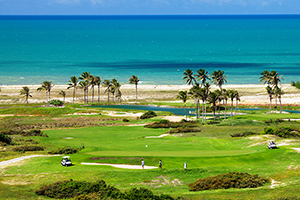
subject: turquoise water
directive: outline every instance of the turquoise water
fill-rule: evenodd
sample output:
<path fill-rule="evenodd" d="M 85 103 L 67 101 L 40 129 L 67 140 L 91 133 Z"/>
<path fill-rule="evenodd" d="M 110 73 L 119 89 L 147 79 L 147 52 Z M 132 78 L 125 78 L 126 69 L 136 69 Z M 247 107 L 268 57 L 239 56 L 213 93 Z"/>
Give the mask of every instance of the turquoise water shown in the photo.
<path fill-rule="evenodd" d="M 138 75 L 142 84 L 182 84 L 182 72 L 189 68 L 195 71 L 200 68 L 204 68 L 210 72 L 217 70 L 223 70 L 228 76 L 228 84 L 240 84 L 259 83 L 258 79 L 261 72 L 265 70 L 275 70 L 284 76 L 284 84 L 299 80 L 300 68 L 300 15 L 275 16 L 0 16 L 0 84 L 39 84 L 46 80 L 51 80 L 55 84 L 66 84 L 70 76 L 78 76 L 84 71 L 88 71 L 95 75 L 108 79 L 115 78 L 124 84 L 131 75 Z"/>

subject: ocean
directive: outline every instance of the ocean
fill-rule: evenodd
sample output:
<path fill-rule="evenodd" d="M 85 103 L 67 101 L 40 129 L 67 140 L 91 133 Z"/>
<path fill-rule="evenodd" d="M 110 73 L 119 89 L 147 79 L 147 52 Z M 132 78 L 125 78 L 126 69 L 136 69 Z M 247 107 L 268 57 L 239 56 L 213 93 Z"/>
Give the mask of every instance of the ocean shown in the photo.
<path fill-rule="evenodd" d="M 191 69 L 195 72 L 200 68 L 204 68 L 211 73 L 215 70 L 223 70 L 227 76 L 228 84 L 259 84 L 260 73 L 265 70 L 276 70 L 284 79 L 281 83 L 289 83 L 293 81 L 300 81 L 300 15 L 205 15 L 201 16 L 0 16 L 0 84 L 5 85 L 17 85 L 40 84 L 44 81 L 51 81 L 55 84 L 66 84 L 71 76 L 79 76 L 82 72 L 87 71 L 104 79 L 116 78 L 120 83 L 125 84 L 131 75 L 137 75 L 140 79 L 140 84 L 161 85 L 185 84 L 182 80 L 182 74 L 187 69 Z"/>

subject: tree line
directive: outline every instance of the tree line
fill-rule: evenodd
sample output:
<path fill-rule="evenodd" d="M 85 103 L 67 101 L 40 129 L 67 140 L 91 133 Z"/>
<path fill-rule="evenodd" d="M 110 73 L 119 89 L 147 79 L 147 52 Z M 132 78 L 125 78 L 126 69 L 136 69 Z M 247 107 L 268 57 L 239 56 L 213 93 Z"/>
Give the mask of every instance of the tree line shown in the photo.
<path fill-rule="evenodd" d="M 98 76 L 93 75 L 89 72 L 82 72 L 82 74 L 78 77 L 72 75 L 68 81 L 68 85 L 67 90 L 72 88 L 73 92 L 73 105 L 76 97 L 76 91 L 79 89 L 83 90 L 83 95 L 84 103 L 89 103 L 89 91 L 91 91 L 92 95 L 91 103 L 94 103 L 95 89 L 97 85 L 97 89 L 98 97 L 97 102 L 100 103 L 101 85 L 105 88 L 104 93 L 107 93 L 107 98 L 108 104 L 110 101 L 110 95 L 111 93 L 112 102 L 121 102 L 122 93 L 120 89 L 121 85 L 118 81 L 114 78 L 110 80 L 106 79 L 103 80 Z M 45 91 L 45 95 L 47 104 L 48 104 L 51 98 L 50 93 L 51 95 L 51 90 L 54 86 L 51 81 L 44 81 L 41 86 L 37 88 L 37 91 Z M 23 86 L 20 93 L 24 98 L 28 107 L 28 101 L 29 97 L 32 97 L 30 90 L 28 86 Z M 137 86 L 139 81 L 138 76 L 132 75 L 128 80 L 130 84 L 135 84 L 136 88 L 136 103 L 137 101 Z M 62 90 L 58 93 L 64 98 L 63 103 L 65 103 L 66 90 Z"/>
<path fill-rule="evenodd" d="M 179 91 L 176 98 L 182 100 L 184 104 L 186 117 L 187 117 L 186 107 L 186 103 L 189 98 L 194 98 L 196 105 L 196 118 L 198 119 L 200 116 L 200 101 L 202 101 L 202 121 L 206 121 L 207 103 L 211 104 L 214 120 L 216 119 L 216 108 L 218 108 L 218 117 L 220 117 L 221 102 L 223 102 L 224 110 L 224 120 L 226 120 L 227 108 L 227 103 L 230 98 L 231 104 L 231 120 L 233 115 L 233 105 L 234 99 L 236 103 L 235 106 L 235 116 L 238 104 L 238 101 L 240 101 L 240 95 L 237 90 L 231 90 L 233 89 L 226 90 L 221 87 L 227 82 L 227 76 L 224 72 L 220 70 L 214 71 L 210 74 L 204 69 L 199 69 L 195 74 L 190 68 L 184 71 L 182 79 L 189 85 L 193 85 L 192 86 L 189 91 Z M 277 108 L 277 99 L 279 100 L 280 106 L 280 113 L 282 113 L 282 108 L 281 98 L 284 93 L 283 89 L 280 86 L 280 82 L 283 78 L 278 72 L 274 71 L 263 71 L 259 79 L 263 84 L 267 84 L 266 90 L 268 94 L 270 101 L 270 112 L 271 114 L 272 101 L 275 97 L 275 108 Z M 212 91 L 210 90 L 211 84 L 215 84 L 219 89 Z"/>

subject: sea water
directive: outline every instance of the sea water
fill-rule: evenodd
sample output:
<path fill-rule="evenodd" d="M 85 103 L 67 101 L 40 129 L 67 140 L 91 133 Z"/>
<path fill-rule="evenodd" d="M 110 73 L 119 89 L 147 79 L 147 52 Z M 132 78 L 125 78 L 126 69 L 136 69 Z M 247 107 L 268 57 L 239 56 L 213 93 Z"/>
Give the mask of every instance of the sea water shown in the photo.
<path fill-rule="evenodd" d="M 215 70 L 223 70 L 227 76 L 228 84 L 258 84 L 260 73 L 265 70 L 275 70 L 284 77 L 283 83 L 289 83 L 293 81 L 300 81 L 300 15 L 223 15 L 219 16 L 0 16 L 0 83 L 5 85 L 14 84 L 40 84 L 44 81 L 51 81 L 55 84 L 66 84 L 71 76 L 79 76 L 82 72 L 87 71 L 104 79 L 116 78 L 120 83 L 125 84 L 131 75 L 138 75 L 141 84 L 185 84 L 182 80 L 182 74 L 187 69 L 191 69 L 195 72 L 200 68 L 204 68 L 211 73 Z"/>

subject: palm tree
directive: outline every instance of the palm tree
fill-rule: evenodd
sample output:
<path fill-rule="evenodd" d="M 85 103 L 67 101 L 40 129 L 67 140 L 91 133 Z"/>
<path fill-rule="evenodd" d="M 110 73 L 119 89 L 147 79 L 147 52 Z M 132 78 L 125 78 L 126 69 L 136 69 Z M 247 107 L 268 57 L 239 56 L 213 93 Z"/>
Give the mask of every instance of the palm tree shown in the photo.
<path fill-rule="evenodd" d="M 225 109 L 224 120 L 226 120 L 226 116 L 227 112 L 226 114 L 227 108 L 227 102 L 229 97 L 229 93 L 228 90 L 224 89 L 223 90 L 222 96 L 225 101 Z"/>
<path fill-rule="evenodd" d="M 100 77 L 98 76 L 96 76 L 95 79 L 95 83 L 98 87 L 98 103 L 100 103 L 100 86 L 102 81 Z"/>
<path fill-rule="evenodd" d="M 112 91 L 113 97 L 115 97 L 115 93 L 118 93 L 119 89 L 120 89 L 121 85 L 116 79 L 112 79 L 111 81 L 112 85 L 111 89 L 112 87 Z"/>
<path fill-rule="evenodd" d="M 271 82 L 270 76 L 270 72 L 266 70 L 261 73 L 261 77 L 259 78 L 260 82 L 264 84 L 268 84 L 268 86 Z"/>
<path fill-rule="evenodd" d="M 189 69 L 185 70 L 183 74 L 183 78 L 182 78 L 184 82 L 185 80 L 187 84 L 190 85 L 192 84 L 192 86 L 195 81 L 196 83 L 196 81 L 193 75 L 193 71 Z"/>
<path fill-rule="evenodd" d="M 187 115 L 186 106 L 186 102 L 188 98 L 188 92 L 186 91 L 180 91 L 176 97 L 176 99 L 178 99 L 182 100 L 184 104 L 185 111 L 186 121 L 187 119 Z"/>
<path fill-rule="evenodd" d="M 275 87 L 275 93 L 278 97 L 280 105 L 280 113 L 282 113 L 282 106 L 281 97 L 284 93 L 284 90 L 283 92 L 282 88 L 277 87 L 276 89 Z"/>
<path fill-rule="evenodd" d="M 91 74 L 90 79 L 89 81 L 91 86 L 92 92 L 92 104 L 94 100 L 94 87 L 96 84 L 96 78 L 93 74 L 92 76 Z"/>
<path fill-rule="evenodd" d="M 219 71 L 214 71 L 211 75 L 212 78 L 212 82 L 216 84 L 220 89 L 221 92 L 222 90 L 222 85 L 227 82 L 227 78 L 226 80 L 227 76 L 225 74 L 224 76 L 224 71 L 218 70 Z"/>
<path fill-rule="evenodd" d="M 215 89 L 215 93 L 217 93 L 218 97 L 218 103 L 219 101 L 218 106 L 218 116 L 220 119 L 220 115 L 221 101 L 223 100 L 222 91 L 217 89 L 216 91 Z"/>
<path fill-rule="evenodd" d="M 128 80 L 130 84 L 135 84 L 136 88 L 136 104 L 137 102 L 137 87 L 138 83 L 140 80 L 139 81 L 138 76 L 132 75 Z"/>
<path fill-rule="evenodd" d="M 63 96 L 63 102 L 65 105 L 65 100 L 66 92 L 63 90 L 62 89 L 59 93 L 59 95 Z"/>
<path fill-rule="evenodd" d="M 276 91 L 279 86 L 278 86 L 281 80 L 283 80 L 282 75 L 279 75 L 279 73 L 273 70 L 274 71 L 271 71 L 269 75 L 270 77 L 270 82 L 272 85 L 274 90 Z M 278 96 L 275 91 L 275 108 L 277 108 L 277 98 Z"/>
<path fill-rule="evenodd" d="M 69 85 L 67 89 L 73 88 L 73 103 L 74 105 L 76 91 L 78 82 L 78 78 L 76 76 L 72 76 L 68 82 L 69 82 L 68 85 Z"/>
<path fill-rule="evenodd" d="M 30 94 L 30 89 L 26 86 L 25 86 L 21 88 L 23 89 L 20 91 L 21 96 L 22 95 L 24 95 L 25 101 L 27 105 L 28 108 L 28 98 L 33 96 Z"/>
<path fill-rule="evenodd" d="M 235 112 L 235 116 L 237 112 L 238 101 L 240 101 L 240 93 L 239 95 L 238 91 L 235 90 L 235 97 L 236 101 Z"/>
<path fill-rule="evenodd" d="M 213 114 L 214 120 L 216 119 L 215 114 L 216 102 L 218 101 L 219 97 L 218 92 L 216 91 L 212 92 L 210 92 L 209 95 L 209 101 L 212 105 L 213 103 Z"/>
<path fill-rule="evenodd" d="M 119 101 L 121 104 L 121 100 L 122 94 L 120 90 L 119 89 L 116 95 L 117 101 Z"/>
<path fill-rule="evenodd" d="M 269 113 L 271 113 L 272 97 L 273 99 L 274 92 L 273 88 L 269 86 L 267 86 L 266 89 L 269 96 L 270 102 L 270 109 Z"/>
<path fill-rule="evenodd" d="M 201 81 L 201 86 L 205 86 L 203 85 L 205 84 L 207 80 L 211 80 L 208 74 L 208 71 L 205 71 L 205 69 L 199 69 L 198 71 L 197 69 L 197 74 L 195 74 L 196 81 L 197 80 Z"/>
<path fill-rule="evenodd" d="M 85 81 L 80 81 L 78 87 L 84 91 L 83 94 L 84 95 L 83 98 L 84 99 L 84 103 L 88 103 L 87 96 L 87 92 L 89 84 Z"/>
<path fill-rule="evenodd" d="M 88 99 L 89 97 L 88 93 L 88 89 L 91 84 L 91 76 L 90 72 L 82 72 L 81 77 L 80 75 L 79 79 L 84 81 L 86 82 L 85 86 L 86 98 L 86 103 L 88 103 Z"/>
<path fill-rule="evenodd" d="M 236 92 L 238 91 L 234 90 L 228 90 L 228 95 L 231 101 L 231 119 L 232 121 L 233 113 L 233 102 L 236 97 Z"/>
<path fill-rule="evenodd" d="M 196 118 L 198 121 L 199 105 L 200 104 L 199 101 L 200 97 L 201 99 L 200 94 L 200 88 L 198 83 L 196 83 L 189 91 L 188 93 L 195 99 L 196 107 Z"/>
<path fill-rule="evenodd" d="M 202 120 L 203 122 L 203 117 L 206 123 L 206 101 L 208 100 L 209 96 L 209 91 L 210 85 L 209 83 L 205 83 L 204 87 L 202 88 L 200 88 L 199 94 L 202 101 L 203 102 L 202 107 Z M 204 109 L 203 107 L 204 104 Z"/>
<path fill-rule="evenodd" d="M 37 88 L 38 91 L 40 91 L 44 90 L 46 93 L 46 99 L 47 105 L 50 100 L 50 92 L 52 88 L 54 85 L 52 85 L 52 81 L 44 81 L 41 86 L 42 87 Z M 47 98 L 47 94 L 48 92 L 48 96 Z"/>
<path fill-rule="evenodd" d="M 104 87 L 106 87 L 105 93 L 107 93 L 108 95 L 108 104 L 109 102 L 109 92 L 110 94 L 111 90 L 112 84 L 110 80 L 105 79 L 102 84 L 103 84 Z"/>

